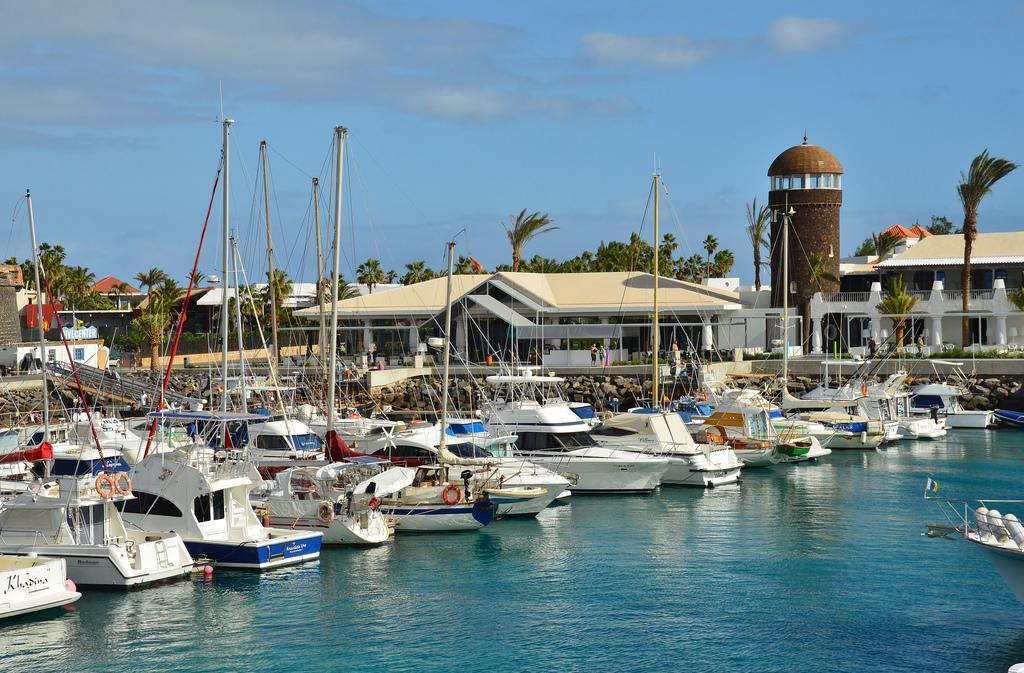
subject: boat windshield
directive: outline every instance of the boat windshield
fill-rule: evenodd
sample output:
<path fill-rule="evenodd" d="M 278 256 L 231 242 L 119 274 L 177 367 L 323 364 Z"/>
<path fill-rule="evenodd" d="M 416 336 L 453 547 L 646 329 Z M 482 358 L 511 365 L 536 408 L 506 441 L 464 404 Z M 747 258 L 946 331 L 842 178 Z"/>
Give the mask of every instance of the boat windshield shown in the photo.
<path fill-rule="evenodd" d="M 461 458 L 467 458 L 484 457 L 482 458 L 492 457 L 492 454 L 484 448 L 468 443 L 459 443 L 447 445 L 447 449 L 452 453 Z"/>
<path fill-rule="evenodd" d="M 518 433 L 516 444 L 520 450 L 531 451 L 543 450 L 548 451 L 566 451 L 597 446 L 596 442 L 588 432 L 555 433 L 541 432 L 522 432 Z"/>
<path fill-rule="evenodd" d="M 302 450 L 317 450 L 323 447 L 320 438 L 315 434 L 309 433 L 307 434 L 300 434 L 292 435 L 292 440 L 295 448 Z"/>

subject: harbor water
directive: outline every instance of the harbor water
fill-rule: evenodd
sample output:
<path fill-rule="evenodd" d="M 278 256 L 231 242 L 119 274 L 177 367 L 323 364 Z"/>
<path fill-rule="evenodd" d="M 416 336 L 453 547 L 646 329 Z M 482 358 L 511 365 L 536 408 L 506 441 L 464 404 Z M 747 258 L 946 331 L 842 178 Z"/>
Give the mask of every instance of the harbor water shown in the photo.
<path fill-rule="evenodd" d="M 1024 610 L 978 550 L 963 541 L 924 537 L 925 523 L 945 521 L 937 503 L 922 499 L 927 472 L 940 482 L 940 495 L 967 498 L 1024 498 L 1024 433 L 1011 431 L 952 431 L 946 439 L 933 442 L 901 442 L 883 450 L 837 452 L 821 463 L 745 471 L 743 485 L 706 491 L 664 487 L 652 496 L 572 497 L 571 504 L 550 508 L 535 520 L 498 521 L 479 533 L 398 537 L 393 544 L 367 550 L 327 549 L 318 563 L 259 575 L 218 569 L 214 576 L 127 594 L 89 591 L 72 610 L 12 621 L 0 627 L 2 671 L 376 671 L 887 671 L 1001 672 L 1024 658 Z M 1003 506 L 1003 511 L 1024 514 L 1024 507 Z"/>

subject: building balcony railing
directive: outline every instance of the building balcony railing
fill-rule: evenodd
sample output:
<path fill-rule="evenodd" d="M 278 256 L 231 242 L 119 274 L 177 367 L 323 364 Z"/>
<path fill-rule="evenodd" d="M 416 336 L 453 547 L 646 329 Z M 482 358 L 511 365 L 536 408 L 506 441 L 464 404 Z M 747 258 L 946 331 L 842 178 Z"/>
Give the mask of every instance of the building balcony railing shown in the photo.
<path fill-rule="evenodd" d="M 870 292 L 823 292 L 822 297 L 823 301 L 831 303 L 844 303 L 867 302 L 870 298 Z"/>
<path fill-rule="evenodd" d="M 969 298 L 972 300 L 992 300 L 994 292 L 992 289 L 974 289 L 970 291 Z M 960 301 L 963 297 L 963 290 L 943 290 L 943 299 L 947 301 Z"/>

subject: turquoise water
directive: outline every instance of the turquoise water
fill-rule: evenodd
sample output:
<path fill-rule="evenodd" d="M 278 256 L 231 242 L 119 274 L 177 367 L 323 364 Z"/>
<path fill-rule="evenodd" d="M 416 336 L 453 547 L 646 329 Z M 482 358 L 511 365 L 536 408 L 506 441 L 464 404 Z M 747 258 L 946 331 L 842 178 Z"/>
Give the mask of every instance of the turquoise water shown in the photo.
<path fill-rule="evenodd" d="M 923 537 L 924 523 L 943 520 L 936 504 L 922 500 L 926 472 L 932 471 L 949 497 L 1024 498 L 1024 432 L 956 431 L 947 441 L 908 443 L 877 452 L 840 452 L 820 464 L 746 471 L 743 486 L 709 491 L 667 489 L 648 497 L 582 497 L 531 520 L 497 522 L 479 533 L 399 537 L 393 545 L 369 550 L 330 549 L 318 563 L 261 575 L 218 570 L 211 582 L 199 580 L 127 594 L 89 592 L 71 612 L 13 622 L 0 627 L 0 671 L 367 671 L 390 673 L 409 671 L 1003 671 L 1024 657 L 1024 610 L 979 552 L 965 543 Z"/>

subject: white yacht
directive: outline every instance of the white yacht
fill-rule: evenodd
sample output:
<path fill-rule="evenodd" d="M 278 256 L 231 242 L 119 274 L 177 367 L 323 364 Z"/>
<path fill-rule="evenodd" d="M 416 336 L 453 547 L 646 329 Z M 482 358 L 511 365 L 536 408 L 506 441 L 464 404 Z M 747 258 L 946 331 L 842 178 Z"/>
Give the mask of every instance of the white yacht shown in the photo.
<path fill-rule="evenodd" d="M 287 461 L 324 460 L 324 448 L 322 439 L 303 421 L 291 418 L 285 418 L 244 424 L 239 430 L 237 444 L 246 446 L 250 458 L 260 465 L 272 462 Z"/>
<path fill-rule="evenodd" d="M 993 427 L 996 423 L 994 411 L 964 409 L 959 398 L 966 393 L 962 388 L 947 383 L 932 383 L 916 386 L 912 392 L 912 402 L 914 411 L 923 415 L 935 413 L 939 419 L 943 419 L 946 427 L 957 429 L 967 428 L 976 429 L 983 429 Z"/>
<path fill-rule="evenodd" d="M 180 536 L 172 531 L 158 533 L 143 531 L 126 524 L 117 508 L 135 505 L 140 501 L 131 492 L 131 481 L 124 472 L 114 474 L 104 473 L 97 476 L 63 476 L 22 493 L 6 503 L 0 511 L 0 553 L 24 555 L 34 554 L 67 560 L 67 576 L 77 584 L 116 588 L 131 588 L 182 577 L 191 572 L 194 563 Z"/>
<path fill-rule="evenodd" d="M 996 509 L 989 509 L 985 504 L 995 504 L 996 501 L 982 501 L 980 506 L 974 510 L 975 526 L 970 528 L 965 520 L 964 537 L 980 548 L 1007 584 L 1018 600 L 1024 603 L 1024 526 L 1014 514 L 1002 514 Z"/>
<path fill-rule="evenodd" d="M 319 468 L 307 467 L 290 468 L 278 473 L 262 500 L 258 495 L 253 500 L 258 509 L 262 508 L 269 519 L 269 525 L 276 528 L 312 531 L 323 533 L 323 544 L 348 545 L 374 545 L 386 542 L 391 536 L 393 531 L 371 495 L 355 494 L 355 486 L 381 472 L 376 467 L 354 463 L 333 463 Z"/>
<path fill-rule="evenodd" d="M 194 557 L 225 567 L 264 570 L 318 559 L 323 536 L 319 532 L 273 528 L 264 528 L 250 505 L 250 490 L 263 485 L 260 475 L 252 463 L 223 451 L 215 451 L 197 444 L 190 448 L 150 455 L 136 465 L 133 476 L 139 498 L 138 505 L 124 510 L 125 519 L 148 531 L 177 531 Z"/>
<path fill-rule="evenodd" d="M 493 431 L 516 436 L 516 455 L 565 476 L 572 484 L 569 489 L 575 493 L 640 493 L 653 491 L 660 483 L 669 466 L 668 458 L 650 456 L 639 452 L 601 446 L 590 433 L 591 427 L 572 411 L 564 400 L 547 398 L 542 402 L 537 401 L 535 393 L 538 386 L 562 381 L 560 377 L 540 376 L 526 370 L 523 374 L 490 376 L 486 381 L 497 388 L 495 397 L 484 404 L 481 413 L 482 421 Z"/>
<path fill-rule="evenodd" d="M 663 412 L 652 410 L 638 410 L 613 416 L 602 423 L 592 433 L 601 445 L 610 448 L 619 448 L 626 451 L 639 451 L 646 455 L 668 458 L 669 466 L 662 478 L 662 484 L 709 487 L 739 482 L 743 463 L 726 443 L 714 444 L 709 443 L 697 444 L 688 431 L 680 415 L 675 412 Z"/>
<path fill-rule="evenodd" d="M 7 555 L 0 555 L 0 619 L 7 618 L 66 605 L 78 600 L 81 596 L 73 583 L 66 578 L 66 561 L 61 558 L 47 558 L 30 554 L 25 556 Z"/>

